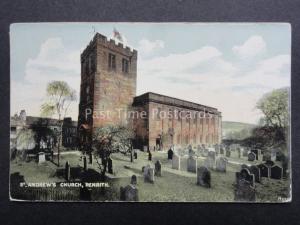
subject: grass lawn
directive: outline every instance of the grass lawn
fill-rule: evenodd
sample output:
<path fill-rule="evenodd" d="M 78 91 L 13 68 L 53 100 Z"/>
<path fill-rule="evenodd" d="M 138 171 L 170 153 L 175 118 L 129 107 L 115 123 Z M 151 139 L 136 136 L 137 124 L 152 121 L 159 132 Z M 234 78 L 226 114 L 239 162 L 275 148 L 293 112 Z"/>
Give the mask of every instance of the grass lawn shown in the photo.
<path fill-rule="evenodd" d="M 129 155 L 117 154 L 112 154 L 114 174 L 107 174 L 110 185 L 110 194 L 107 200 L 118 201 L 120 187 L 128 185 L 133 174 L 137 175 L 138 181 L 137 187 L 139 191 L 139 201 L 167 201 L 171 202 L 176 201 L 209 202 L 230 202 L 234 201 L 234 192 L 233 184 L 235 181 L 235 172 L 240 170 L 240 163 L 251 164 L 256 163 L 246 161 L 246 158 L 239 159 L 233 155 L 229 160 L 226 173 L 217 172 L 213 170 L 211 172 L 211 188 L 206 188 L 196 185 L 196 174 L 187 172 L 186 157 L 181 157 L 181 170 L 175 170 L 171 168 L 171 161 L 167 160 L 167 152 L 152 152 L 152 161 L 148 161 L 148 153 L 138 151 L 138 159 L 131 163 Z M 48 161 L 40 165 L 35 162 L 20 162 L 12 161 L 10 170 L 11 174 L 17 172 L 24 176 L 26 182 L 60 182 L 65 181 L 63 177 L 55 176 L 58 168 L 55 164 Z M 256 184 L 257 198 L 257 202 L 277 202 L 279 198 L 284 199 L 288 198 L 289 182 L 286 180 L 263 179 L 261 184 Z M 148 164 L 154 166 L 155 160 L 160 160 L 162 164 L 162 177 L 155 177 L 155 181 L 153 184 L 144 182 L 142 172 L 142 167 Z M 69 161 L 71 167 L 83 167 L 83 163 L 80 159 L 80 154 L 71 153 L 61 155 L 60 161 L 62 166 L 58 169 L 63 169 L 66 161 Z M 97 165 L 94 160 L 93 164 L 88 164 L 88 168 L 99 172 Z M 198 157 L 197 162 L 199 167 L 204 165 L 204 157 Z"/>

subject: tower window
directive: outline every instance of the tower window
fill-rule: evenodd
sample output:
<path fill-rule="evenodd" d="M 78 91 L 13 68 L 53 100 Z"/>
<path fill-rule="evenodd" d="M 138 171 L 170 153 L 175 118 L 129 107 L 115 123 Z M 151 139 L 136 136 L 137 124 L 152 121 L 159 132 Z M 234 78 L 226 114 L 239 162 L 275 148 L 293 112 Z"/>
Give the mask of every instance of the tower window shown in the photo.
<path fill-rule="evenodd" d="M 122 72 L 127 73 L 128 73 L 129 61 L 126 59 L 122 59 Z"/>
<path fill-rule="evenodd" d="M 109 68 L 112 69 L 116 69 L 116 55 L 109 53 Z"/>

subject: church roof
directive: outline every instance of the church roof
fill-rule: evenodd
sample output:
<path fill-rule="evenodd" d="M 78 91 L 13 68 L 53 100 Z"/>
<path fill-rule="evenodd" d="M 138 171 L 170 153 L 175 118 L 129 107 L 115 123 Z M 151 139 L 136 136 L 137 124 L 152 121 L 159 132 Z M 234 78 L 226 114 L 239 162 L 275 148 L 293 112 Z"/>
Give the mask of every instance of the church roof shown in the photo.
<path fill-rule="evenodd" d="M 204 110 L 212 113 L 216 113 L 220 114 L 221 112 L 218 111 L 217 108 L 212 107 L 192 102 L 172 97 L 156 93 L 150 92 L 148 92 L 134 98 L 133 106 L 136 106 L 143 105 L 150 102 L 158 103 L 167 105 L 172 106 L 189 109 L 192 110 L 200 111 L 204 111 Z"/>

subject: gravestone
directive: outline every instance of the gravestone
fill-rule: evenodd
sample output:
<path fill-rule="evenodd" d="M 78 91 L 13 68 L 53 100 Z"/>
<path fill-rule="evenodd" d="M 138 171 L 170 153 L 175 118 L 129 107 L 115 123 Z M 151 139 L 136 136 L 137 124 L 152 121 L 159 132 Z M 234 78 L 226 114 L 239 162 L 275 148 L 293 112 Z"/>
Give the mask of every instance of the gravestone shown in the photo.
<path fill-rule="evenodd" d="M 252 202 L 256 200 L 255 191 L 254 187 L 250 184 L 252 183 L 248 181 L 243 178 L 239 172 L 237 172 L 236 175 L 236 182 L 234 192 L 234 199 L 235 201 L 248 202 Z"/>
<path fill-rule="evenodd" d="M 213 154 L 209 154 L 207 158 L 206 157 L 204 164 L 205 164 L 205 168 L 206 167 L 209 169 L 214 169 L 215 165 L 215 155 Z"/>
<path fill-rule="evenodd" d="M 45 154 L 44 152 L 39 152 L 38 155 L 38 163 L 40 164 L 45 162 L 46 161 Z"/>
<path fill-rule="evenodd" d="M 93 162 L 93 157 L 92 153 L 89 153 L 89 164 L 92 164 Z"/>
<path fill-rule="evenodd" d="M 252 149 L 251 152 L 255 154 L 255 159 L 258 160 L 258 150 L 256 149 Z"/>
<path fill-rule="evenodd" d="M 255 153 L 251 152 L 248 154 L 248 161 L 255 161 L 256 157 Z"/>
<path fill-rule="evenodd" d="M 188 151 L 188 156 L 192 156 L 192 158 L 195 154 L 195 151 L 191 148 L 189 148 Z"/>
<path fill-rule="evenodd" d="M 174 153 L 172 149 L 170 148 L 168 151 L 168 160 L 172 160 L 173 156 Z"/>
<path fill-rule="evenodd" d="M 154 169 L 149 166 L 151 165 L 146 165 L 148 166 L 144 167 L 144 180 L 145 182 L 154 183 Z"/>
<path fill-rule="evenodd" d="M 129 182 L 133 185 L 137 185 L 137 176 L 136 175 L 132 175 L 131 178 L 131 182 Z"/>
<path fill-rule="evenodd" d="M 249 169 L 250 173 L 254 175 L 255 181 L 256 182 L 258 182 L 258 184 L 261 180 L 260 170 L 257 166 L 253 165 L 249 167 Z"/>
<path fill-rule="evenodd" d="M 210 172 L 207 168 L 202 166 L 202 167 L 197 168 L 197 185 L 198 185 L 209 188 L 211 187 L 211 176 Z"/>
<path fill-rule="evenodd" d="M 134 152 L 134 159 L 137 159 L 138 158 L 136 149 Z"/>
<path fill-rule="evenodd" d="M 262 150 L 261 149 L 257 149 L 257 160 L 263 161 L 262 160 Z"/>
<path fill-rule="evenodd" d="M 65 177 L 66 181 L 70 181 L 70 166 L 68 161 L 66 161 L 65 166 Z"/>
<path fill-rule="evenodd" d="M 276 165 L 275 165 L 271 167 L 270 170 L 270 177 L 273 179 L 282 179 L 283 177 L 283 168 Z"/>
<path fill-rule="evenodd" d="M 174 153 L 172 160 L 172 169 L 175 169 L 180 170 L 180 156 L 179 156 L 175 154 Z"/>
<path fill-rule="evenodd" d="M 125 187 L 120 187 L 120 200 L 123 201 L 137 201 L 139 200 L 138 195 L 138 190 L 136 186 L 132 185 L 128 185 Z"/>
<path fill-rule="evenodd" d="M 246 148 L 244 148 L 242 154 L 243 157 L 247 157 L 248 155 L 248 149 Z"/>
<path fill-rule="evenodd" d="M 83 156 L 83 170 L 86 171 L 87 169 L 87 160 L 86 156 Z"/>
<path fill-rule="evenodd" d="M 277 151 L 276 150 L 272 150 L 271 153 L 271 161 L 275 161 L 276 159 L 276 155 Z"/>
<path fill-rule="evenodd" d="M 203 157 L 207 157 L 208 155 L 209 150 L 206 148 L 204 150 L 203 148 L 202 155 Z"/>
<path fill-rule="evenodd" d="M 250 183 L 254 188 L 255 184 L 255 176 L 253 174 L 252 175 L 248 169 L 245 168 L 241 170 L 240 173 L 240 177 L 245 180 L 249 182 L 250 182 Z"/>
<path fill-rule="evenodd" d="M 271 154 L 268 152 L 264 152 L 263 156 L 262 161 L 271 161 Z"/>
<path fill-rule="evenodd" d="M 260 176 L 263 177 L 269 178 L 270 176 L 270 168 L 264 164 L 261 164 L 257 166 L 259 168 L 260 172 Z"/>
<path fill-rule="evenodd" d="M 220 172 L 226 172 L 227 163 L 227 159 L 223 157 L 219 157 L 218 159 L 217 157 L 216 166 L 216 170 Z"/>
<path fill-rule="evenodd" d="M 208 157 L 212 158 L 214 161 L 216 158 L 216 153 L 213 151 L 209 151 L 208 153 Z"/>
<path fill-rule="evenodd" d="M 155 164 L 155 175 L 157 176 L 161 176 L 161 163 L 158 159 Z"/>
<path fill-rule="evenodd" d="M 241 148 L 237 148 L 238 159 L 239 158 L 241 158 L 241 150 L 242 152 Z"/>
<path fill-rule="evenodd" d="M 214 147 L 216 154 L 220 154 L 220 145 L 216 144 L 215 143 Z"/>
<path fill-rule="evenodd" d="M 230 157 L 231 156 L 231 152 L 230 149 L 226 149 L 226 157 Z"/>
<path fill-rule="evenodd" d="M 111 158 L 109 157 L 107 162 L 108 168 L 108 173 L 113 174 L 113 163 Z"/>
<path fill-rule="evenodd" d="M 151 161 L 152 161 L 152 155 L 149 149 L 148 154 L 148 160 Z"/>
<path fill-rule="evenodd" d="M 220 149 L 220 154 L 224 155 L 224 148 L 222 146 Z"/>
<path fill-rule="evenodd" d="M 196 173 L 197 169 L 197 159 L 195 157 L 191 156 L 189 158 L 188 156 L 187 163 L 187 171 L 191 172 Z"/>

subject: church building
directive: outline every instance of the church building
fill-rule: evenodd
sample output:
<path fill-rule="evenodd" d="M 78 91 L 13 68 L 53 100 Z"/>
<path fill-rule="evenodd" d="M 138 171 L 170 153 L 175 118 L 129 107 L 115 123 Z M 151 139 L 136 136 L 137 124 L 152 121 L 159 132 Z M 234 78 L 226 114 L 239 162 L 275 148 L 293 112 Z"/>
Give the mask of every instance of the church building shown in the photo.
<path fill-rule="evenodd" d="M 81 55 L 81 79 L 78 124 L 79 141 L 84 142 L 91 141 L 92 133 L 95 128 L 110 125 L 122 125 L 129 126 L 135 132 L 134 147 L 141 149 L 159 150 L 167 149 L 173 146 L 184 147 L 188 145 L 194 146 L 203 145 L 213 145 L 221 143 L 221 113 L 215 108 L 151 92 L 136 96 L 137 64 L 137 51 L 124 46 L 120 43 L 116 44 L 115 40 L 109 40 L 104 36 L 97 33 L 86 48 Z M 124 112 L 139 112 L 141 116 L 123 116 Z"/>

